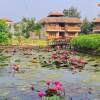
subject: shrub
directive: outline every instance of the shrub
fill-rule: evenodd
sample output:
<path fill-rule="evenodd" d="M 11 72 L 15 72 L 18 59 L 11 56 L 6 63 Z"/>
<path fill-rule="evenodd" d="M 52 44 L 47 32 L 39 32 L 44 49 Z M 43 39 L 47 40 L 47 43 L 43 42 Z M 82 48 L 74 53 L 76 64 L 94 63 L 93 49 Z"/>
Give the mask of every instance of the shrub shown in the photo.
<path fill-rule="evenodd" d="M 3 32 L 0 32 L 0 44 L 8 44 L 8 38 L 7 33 Z"/>
<path fill-rule="evenodd" d="M 90 50 L 96 50 L 100 48 L 100 34 L 91 34 L 87 35 L 81 35 L 72 39 L 71 42 L 71 46 L 77 49 Z"/>

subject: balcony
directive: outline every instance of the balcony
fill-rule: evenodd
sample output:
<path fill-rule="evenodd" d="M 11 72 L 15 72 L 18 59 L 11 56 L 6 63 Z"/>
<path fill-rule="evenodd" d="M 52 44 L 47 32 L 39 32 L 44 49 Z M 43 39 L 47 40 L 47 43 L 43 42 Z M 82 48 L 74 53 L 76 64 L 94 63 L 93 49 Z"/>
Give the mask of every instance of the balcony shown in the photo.
<path fill-rule="evenodd" d="M 93 32 L 100 32 L 100 26 L 97 26 L 93 28 Z"/>
<path fill-rule="evenodd" d="M 46 31 L 65 31 L 65 28 L 64 27 L 56 26 L 48 26 L 44 29 L 46 29 Z"/>
<path fill-rule="evenodd" d="M 80 32 L 81 30 L 79 26 L 68 26 L 64 28 L 66 29 L 65 30 L 69 32 Z"/>

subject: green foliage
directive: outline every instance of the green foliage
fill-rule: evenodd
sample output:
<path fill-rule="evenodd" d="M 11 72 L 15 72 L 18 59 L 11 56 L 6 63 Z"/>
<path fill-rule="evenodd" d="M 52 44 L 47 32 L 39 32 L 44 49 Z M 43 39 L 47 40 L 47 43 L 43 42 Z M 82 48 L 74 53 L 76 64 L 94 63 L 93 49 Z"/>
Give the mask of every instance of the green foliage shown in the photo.
<path fill-rule="evenodd" d="M 7 34 L 9 39 L 12 39 L 12 35 L 13 34 L 9 33 Z"/>
<path fill-rule="evenodd" d="M 91 32 L 92 32 L 93 24 L 89 22 L 87 18 L 86 17 L 83 21 L 81 28 L 81 32 L 85 34 L 87 34 Z"/>
<path fill-rule="evenodd" d="M 7 32 L 8 28 L 8 26 L 4 20 L 0 20 L 0 32 Z"/>
<path fill-rule="evenodd" d="M 78 12 L 77 8 L 71 7 L 68 9 L 64 9 L 63 13 L 64 13 L 65 16 L 70 17 L 75 17 L 80 18 L 81 16 L 80 17 L 80 12 Z"/>
<path fill-rule="evenodd" d="M 25 18 L 23 18 L 21 22 L 22 30 L 22 34 L 25 38 L 29 38 L 30 36 L 30 32 L 33 32 L 34 31 L 35 19 L 33 18 L 29 19 Z"/>
<path fill-rule="evenodd" d="M 30 33 L 36 32 L 35 33 L 37 34 L 35 35 L 40 35 L 41 25 L 38 23 L 36 23 L 35 18 L 30 18 L 32 19 L 26 18 L 24 18 L 21 20 L 22 21 L 16 24 L 15 25 L 15 30 L 16 32 L 22 34 L 20 35 L 26 37 L 24 38 L 29 38 L 30 37 Z"/>
<path fill-rule="evenodd" d="M 39 36 L 39 40 L 41 37 L 40 36 L 41 28 L 42 28 L 41 24 L 37 23 L 36 23 L 34 27 L 34 32 L 37 33 L 35 34 Z"/>
<path fill-rule="evenodd" d="M 76 37 L 71 40 L 71 44 L 74 48 L 86 50 L 99 50 L 100 46 L 100 34 L 91 34 L 87 35 L 83 35 Z"/>
<path fill-rule="evenodd" d="M 21 33 L 20 32 L 16 32 L 15 35 L 17 38 L 19 45 L 21 42 Z"/>
<path fill-rule="evenodd" d="M 7 44 L 8 42 L 8 32 L 7 34 L 8 27 L 5 21 L 4 20 L 0 20 L 0 44 Z"/>
<path fill-rule="evenodd" d="M 6 33 L 4 32 L 0 32 L 0 44 L 7 44 L 8 42 L 8 37 Z"/>

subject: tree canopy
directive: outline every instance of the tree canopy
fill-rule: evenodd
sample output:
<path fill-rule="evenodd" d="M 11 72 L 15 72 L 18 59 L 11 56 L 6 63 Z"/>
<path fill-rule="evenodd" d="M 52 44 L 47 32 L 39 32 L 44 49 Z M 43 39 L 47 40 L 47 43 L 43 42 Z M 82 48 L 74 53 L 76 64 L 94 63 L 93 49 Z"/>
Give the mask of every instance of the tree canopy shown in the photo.
<path fill-rule="evenodd" d="M 8 35 L 7 30 L 8 32 L 8 27 L 5 21 L 4 20 L 0 20 L 0 44 L 7 44 L 8 42 Z"/>
<path fill-rule="evenodd" d="M 3 20 L 0 20 L 0 32 L 7 32 L 8 28 L 7 29 L 8 25 L 5 23 L 7 22 Z"/>
<path fill-rule="evenodd" d="M 70 9 L 65 9 L 63 10 L 64 16 L 71 17 L 75 17 L 80 18 L 81 17 L 80 12 L 76 9 L 78 8 L 72 7 L 68 8 Z"/>
<path fill-rule="evenodd" d="M 85 34 L 87 34 L 91 32 L 92 32 L 93 26 L 93 24 L 89 22 L 87 18 L 86 17 L 83 21 L 82 25 L 81 26 L 81 32 Z"/>
<path fill-rule="evenodd" d="M 34 32 L 38 34 L 39 34 L 41 29 L 41 25 L 38 23 L 36 23 L 35 18 L 30 18 L 32 19 L 26 18 L 24 18 L 21 20 L 22 21 L 16 24 L 15 25 L 15 30 L 17 33 L 20 32 L 20 35 L 26 37 L 24 38 L 29 38 L 30 37 L 30 33 Z"/>

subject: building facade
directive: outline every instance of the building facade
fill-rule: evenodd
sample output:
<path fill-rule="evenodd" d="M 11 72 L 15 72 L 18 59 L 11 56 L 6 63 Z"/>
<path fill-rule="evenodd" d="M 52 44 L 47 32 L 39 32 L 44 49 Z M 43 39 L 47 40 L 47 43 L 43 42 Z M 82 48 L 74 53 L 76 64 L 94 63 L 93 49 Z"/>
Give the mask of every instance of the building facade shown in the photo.
<path fill-rule="evenodd" d="M 96 33 L 100 33 L 100 17 L 96 18 L 94 18 L 92 22 L 94 26 L 93 28 L 93 32 Z"/>
<path fill-rule="evenodd" d="M 66 39 L 74 37 L 72 36 L 77 36 L 81 31 L 80 25 L 81 27 L 81 22 L 79 18 L 71 17 L 64 17 L 64 14 L 60 12 L 53 12 L 51 13 L 47 16 L 47 17 L 40 20 L 40 22 L 43 26 L 43 32 L 47 33 L 47 38 L 50 39 Z"/>

